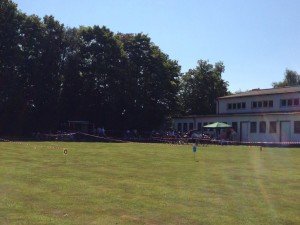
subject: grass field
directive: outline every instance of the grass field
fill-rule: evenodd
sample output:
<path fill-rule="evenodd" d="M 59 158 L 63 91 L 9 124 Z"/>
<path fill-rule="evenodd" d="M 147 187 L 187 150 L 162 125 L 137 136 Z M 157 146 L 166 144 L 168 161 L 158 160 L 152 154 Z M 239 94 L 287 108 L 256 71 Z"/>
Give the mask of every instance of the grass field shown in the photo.
<path fill-rule="evenodd" d="M 187 146 L 173 146 L 165 144 L 136 144 L 132 143 L 118 144 L 86 143 L 62 143 L 48 142 L 38 143 L 31 142 L 27 143 L 0 143 L 0 224 L 32 224 L 79 224 L 101 224 L 105 225 L 116 224 L 147 224 L 151 225 L 172 224 L 200 224 L 207 225 L 230 224 L 259 224 L 268 225 L 287 224 L 300 224 L 300 149 L 264 148 L 261 153 L 257 147 L 247 147 L 217 146 L 201 147 L 197 154 L 198 163 L 194 161 L 191 145 Z M 68 148 L 68 154 L 65 159 L 63 148 Z"/>

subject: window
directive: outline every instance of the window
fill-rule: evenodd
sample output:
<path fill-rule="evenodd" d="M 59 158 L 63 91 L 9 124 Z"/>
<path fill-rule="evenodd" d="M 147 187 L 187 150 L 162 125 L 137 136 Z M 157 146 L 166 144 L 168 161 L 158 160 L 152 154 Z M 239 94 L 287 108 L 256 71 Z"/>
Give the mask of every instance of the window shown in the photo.
<path fill-rule="evenodd" d="M 244 102 L 239 102 L 235 103 L 229 103 L 227 104 L 227 108 L 228 110 L 237 109 L 245 109 L 246 107 L 246 103 Z"/>
<path fill-rule="evenodd" d="M 295 106 L 299 106 L 299 98 L 295 99 L 281 99 L 280 102 L 280 106 L 282 107 L 286 107 L 286 106 L 290 107 Z"/>
<path fill-rule="evenodd" d="M 232 127 L 235 132 L 237 132 L 238 128 L 238 126 L 237 122 L 232 122 Z"/>
<path fill-rule="evenodd" d="M 261 107 L 265 108 L 269 107 L 273 107 L 273 100 L 268 100 L 270 101 L 265 100 L 263 101 L 258 101 L 252 102 L 252 108 L 263 108 Z"/>
<path fill-rule="evenodd" d="M 259 133 L 265 133 L 266 131 L 266 122 L 264 121 L 260 121 L 259 126 Z"/>
<path fill-rule="evenodd" d="M 257 131 L 257 123 L 255 122 L 251 122 L 250 125 L 250 133 L 256 133 Z"/>
<path fill-rule="evenodd" d="M 201 122 L 198 122 L 197 127 L 198 130 L 201 130 L 202 126 Z"/>
<path fill-rule="evenodd" d="M 270 100 L 269 103 L 269 107 L 273 107 L 273 100 Z"/>
<path fill-rule="evenodd" d="M 280 105 L 283 107 L 287 106 L 285 105 L 287 104 L 285 99 L 281 99 L 281 101 Z"/>
<path fill-rule="evenodd" d="M 276 133 L 276 121 L 270 121 L 270 125 L 269 132 L 272 133 Z"/>
<path fill-rule="evenodd" d="M 253 108 L 257 108 L 257 102 L 252 102 L 252 106 Z"/>
<path fill-rule="evenodd" d="M 193 130 L 193 123 L 189 123 L 189 130 Z"/>
<path fill-rule="evenodd" d="M 262 106 L 262 102 L 260 102 L 262 101 L 258 102 L 258 107 L 261 108 Z"/>
<path fill-rule="evenodd" d="M 183 123 L 183 132 L 187 132 L 187 123 Z"/>
<path fill-rule="evenodd" d="M 298 133 L 299 135 L 300 131 L 300 121 L 294 121 L 294 133 Z"/>
<path fill-rule="evenodd" d="M 181 132 L 182 130 L 182 125 L 183 124 L 179 123 L 177 125 L 177 130 Z"/>

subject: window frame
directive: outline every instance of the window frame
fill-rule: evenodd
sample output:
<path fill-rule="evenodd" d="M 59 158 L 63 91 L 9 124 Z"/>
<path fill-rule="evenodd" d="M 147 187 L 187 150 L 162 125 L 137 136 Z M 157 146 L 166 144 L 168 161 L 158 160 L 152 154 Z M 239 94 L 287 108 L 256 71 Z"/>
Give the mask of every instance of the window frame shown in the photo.
<path fill-rule="evenodd" d="M 267 127 L 266 125 L 266 121 L 259 121 L 259 133 L 266 133 Z"/>
<path fill-rule="evenodd" d="M 300 134 L 300 121 L 294 121 L 294 134 Z"/>
<path fill-rule="evenodd" d="M 178 131 L 182 132 L 182 123 L 180 122 L 181 123 L 177 123 L 177 131 Z"/>
<path fill-rule="evenodd" d="M 257 108 L 257 101 L 253 101 L 252 104 L 252 108 Z"/>
<path fill-rule="evenodd" d="M 258 108 L 262 108 L 263 106 L 263 102 L 262 101 L 258 101 Z"/>
<path fill-rule="evenodd" d="M 232 122 L 231 124 L 234 131 L 237 132 L 238 130 L 238 122 Z M 236 128 L 236 129 L 235 130 L 235 128 Z"/>
<path fill-rule="evenodd" d="M 246 102 L 242 102 L 241 105 L 242 107 L 240 108 L 245 109 L 246 107 Z"/>
<path fill-rule="evenodd" d="M 277 133 L 277 122 L 275 121 L 270 121 L 269 124 L 269 133 Z"/>
<path fill-rule="evenodd" d="M 268 107 L 268 101 L 264 100 L 263 103 L 263 107 L 266 108 Z"/>
<path fill-rule="evenodd" d="M 257 122 L 255 121 L 251 122 L 250 123 L 250 133 L 257 133 Z"/>
<path fill-rule="evenodd" d="M 183 122 L 183 127 L 182 132 L 187 132 L 188 130 L 188 125 L 186 124 L 189 124 L 185 122 L 184 124 Z"/>
<path fill-rule="evenodd" d="M 198 122 L 197 125 L 197 130 L 203 130 L 202 129 L 202 122 Z M 200 129 L 198 128 L 200 127 Z M 200 126 L 199 126 L 199 125 L 200 125 Z"/>
<path fill-rule="evenodd" d="M 280 99 L 280 107 L 287 107 L 287 100 L 285 99 Z M 283 103 L 284 103 L 284 104 L 283 105 Z"/>
<path fill-rule="evenodd" d="M 271 108 L 273 107 L 273 100 L 269 100 L 268 103 L 268 107 Z"/>

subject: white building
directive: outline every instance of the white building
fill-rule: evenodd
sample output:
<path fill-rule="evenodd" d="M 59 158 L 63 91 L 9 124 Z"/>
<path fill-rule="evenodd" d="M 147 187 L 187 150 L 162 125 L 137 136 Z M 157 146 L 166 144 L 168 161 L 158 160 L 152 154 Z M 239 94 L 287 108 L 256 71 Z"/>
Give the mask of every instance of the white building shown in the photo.
<path fill-rule="evenodd" d="M 268 89 L 258 89 L 217 98 L 216 115 L 201 115 L 178 117 L 173 120 L 175 129 L 182 132 L 186 132 L 195 129 L 202 130 L 203 126 L 215 122 L 224 122 L 230 124 L 235 131 L 234 140 L 244 142 L 300 142 L 300 86 L 293 87 L 289 87 Z"/>

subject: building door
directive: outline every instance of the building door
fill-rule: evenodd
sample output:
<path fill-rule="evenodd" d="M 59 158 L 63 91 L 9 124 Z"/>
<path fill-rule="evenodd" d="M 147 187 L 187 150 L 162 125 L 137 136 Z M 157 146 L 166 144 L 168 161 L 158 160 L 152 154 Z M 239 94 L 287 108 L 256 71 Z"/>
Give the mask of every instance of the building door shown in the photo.
<path fill-rule="evenodd" d="M 249 122 L 241 122 L 240 125 L 240 132 L 241 130 L 240 134 L 241 140 L 242 142 L 246 142 L 249 141 L 249 136 L 248 138 L 249 134 L 248 136 L 249 132 Z"/>
<path fill-rule="evenodd" d="M 291 139 L 291 128 L 290 121 L 280 121 L 280 142 L 289 142 Z"/>

